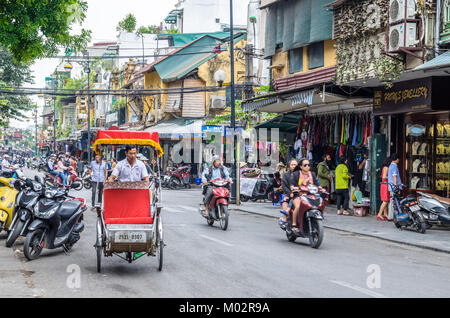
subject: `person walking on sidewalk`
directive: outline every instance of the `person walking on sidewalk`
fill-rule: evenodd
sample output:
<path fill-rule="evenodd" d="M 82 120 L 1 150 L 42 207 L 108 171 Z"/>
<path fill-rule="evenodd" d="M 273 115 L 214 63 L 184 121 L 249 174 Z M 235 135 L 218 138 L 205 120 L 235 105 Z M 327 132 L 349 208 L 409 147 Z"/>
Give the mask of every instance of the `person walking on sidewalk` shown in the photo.
<path fill-rule="evenodd" d="M 92 190 L 92 209 L 96 208 L 95 207 L 95 197 L 96 191 L 98 188 L 98 203 L 101 204 L 102 202 L 103 189 L 106 176 L 107 176 L 107 167 L 105 162 L 101 160 L 102 158 L 100 154 L 95 154 L 95 160 L 91 162 L 89 169 L 89 173 L 91 178 Z"/>
<path fill-rule="evenodd" d="M 382 167 L 382 182 L 380 185 L 380 194 L 382 203 L 380 207 L 379 212 L 377 216 L 377 220 L 384 221 L 388 220 L 388 207 L 390 200 L 390 196 L 388 186 L 388 173 L 391 162 L 390 158 L 389 157 L 384 160 Z"/>
<path fill-rule="evenodd" d="M 331 156 L 330 154 L 326 154 L 323 161 L 317 165 L 317 175 L 320 182 L 320 186 L 325 189 L 326 189 L 328 193 L 330 193 L 331 175 Z"/>
<path fill-rule="evenodd" d="M 347 215 L 345 216 L 352 215 L 348 212 L 349 206 L 349 181 L 351 177 L 348 172 L 347 164 L 348 160 L 342 157 L 338 160 L 340 164 L 336 167 L 335 173 L 336 175 L 336 183 L 337 205 L 337 214 L 340 215 Z M 341 211 L 341 207 L 343 208 L 343 212 Z"/>
<path fill-rule="evenodd" d="M 398 164 L 400 160 L 398 154 L 394 153 L 393 153 L 390 158 L 391 159 L 391 163 L 389 167 L 388 174 L 388 184 L 389 182 L 388 188 L 390 192 L 389 212 L 388 213 L 388 221 L 392 221 L 393 219 L 394 206 L 393 201 L 394 203 L 393 196 L 393 190 L 390 184 L 394 184 L 396 186 L 400 186 L 400 189 L 402 184 L 398 167 Z"/>

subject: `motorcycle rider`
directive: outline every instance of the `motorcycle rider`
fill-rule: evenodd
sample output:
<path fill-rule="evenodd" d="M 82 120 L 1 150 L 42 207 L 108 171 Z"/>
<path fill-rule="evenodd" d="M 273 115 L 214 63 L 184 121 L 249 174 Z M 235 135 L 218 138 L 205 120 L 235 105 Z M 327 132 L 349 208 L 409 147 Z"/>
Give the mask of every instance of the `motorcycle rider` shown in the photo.
<path fill-rule="evenodd" d="M 282 180 L 282 185 L 284 196 L 282 203 L 282 210 L 280 211 L 283 215 L 283 217 L 279 219 L 279 224 L 282 229 L 286 229 L 287 220 L 287 216 L 289 216 L 289 204 L 294 195 L 291 190 L 291 185 L 297 184 L 296 179 L 298 182 L 298 174 L 295 173 L 298 171 L 298 163 L 296 159 L 292 159 L 289 163 L 289 170 L 284 173 Z"/>
<path fill-rule="evenodd" d="M 2 174 L 12 174 L 13 170 L 13 166 L 9 163 L 9 158 L 10 158 L 8 154 L 5 154 L 1 164 L 1 170 Z"/>
<path fill-rule="evenodd" d="M 209 205 L 211 201 L 213 194 L 213 189 L 211 186 L 207 186 L 208 182 L 215 179 L 221 178 L 230 181 L 230 184 L 234 184 L 230 177 L 227 169 L 221 164 L 221 160 L 217 157 L 213 159 L 212 165 L 209 168 L 204 170 L 202 174 L 202 185 L 204 185 L 204 189 L 203 191 L 204 197 L 205 211 L 204 216 L 207 217 L 209 216 Z"/>

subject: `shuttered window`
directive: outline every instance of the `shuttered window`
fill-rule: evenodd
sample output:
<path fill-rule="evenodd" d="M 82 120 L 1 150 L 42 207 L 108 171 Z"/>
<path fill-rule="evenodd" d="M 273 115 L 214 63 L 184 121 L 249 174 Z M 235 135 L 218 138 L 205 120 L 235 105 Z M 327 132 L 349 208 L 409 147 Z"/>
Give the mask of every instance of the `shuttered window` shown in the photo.
<path fill-rule="evenodd" d="M 291 74 L 303 71 L 303 48 L 299 48 L 299 49 L 290 50 L 289 53 L 289 70 L 290 74 Z"/>
<path fill-rule="evenodd" d="M 314 43 L 308 46 L 309 69 L 312 69 L 325 66 L 324 65 L 324 41 L 320 42 Z"/>

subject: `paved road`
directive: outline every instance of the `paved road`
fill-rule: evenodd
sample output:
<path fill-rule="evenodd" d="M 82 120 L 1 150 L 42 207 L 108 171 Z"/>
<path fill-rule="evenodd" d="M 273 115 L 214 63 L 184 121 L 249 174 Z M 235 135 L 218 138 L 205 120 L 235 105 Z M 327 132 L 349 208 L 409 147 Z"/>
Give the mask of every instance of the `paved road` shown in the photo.
<path fill-rule="evenodd" d="M 414 248 L 338 231 L 326 230 L 324 243 L 318 251 L 307 246 L 307 240 L 301 239 L 294 243 L 287 242 L 285 235 L 270 218 L 239 212 L 232 212 L 228 231 L 223 231 L 215 226 L 210 228 L 196 210 L 202 194 L 198 190 L 182 190 L 178 191 L 165 191 L 163 215 L 166 245 L 163 271 L 158 273 L 156 257 L 143 257 L 131 265 L 116 257 L 103 259 L 103 274 L 96 273 L 96 257 L 94 249 L 96 215 L 89 210 L 85 215 L 86 229 L 69 257 L 60 250 L 44 251 L 40 259 L 30 262 L 25 261 L 20 251 L 21 243 L 16 244 L 15 249 L 7 249 L 0 243 L 0 290 L 5 291 L 0 296 L 57 297 L 450 297 L 450 256 L 447 254 Z M 366 281 L 374 268 L 379 270 L 380 288 L 369 288 Z M 80 288 L 72 288 L 77 281 L 71 279 L 71 264 L 80 269 Z M 72 193 L 89 199 L 90 193 L 84 190 Z"/>

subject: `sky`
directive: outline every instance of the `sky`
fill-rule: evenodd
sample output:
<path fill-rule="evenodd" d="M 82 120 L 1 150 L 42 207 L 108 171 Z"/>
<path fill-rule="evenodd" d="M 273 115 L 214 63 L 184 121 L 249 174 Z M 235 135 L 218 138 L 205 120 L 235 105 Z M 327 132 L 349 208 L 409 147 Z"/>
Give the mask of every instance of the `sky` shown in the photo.
<path fill-rule="evenodd" d="M 87 0 L 88 4 L 88 11 L 82 27 L 92 31 L 91 37 L 92 37 L 91 43 L 106 41 L 115 41 L 117 36 L 116 25 L 129 13 L 134 14 L 137 20 L 137 27 L 151 25 L 155 24 L 159 25 L 171 10 L 175 9 L 175 5 L 179 0 Z M 29 86 L 42 88 L 45 87 L 45 77 L 52 73 L 59 62 L 57 59 L 43 59 L 37 61 L 31 68 L 33 72 L 35 84 Z M 24 128 L 34 123 L 23 121 L 12 121 L 10 126 L 20 128 Z M 43 101 L 34 96 L 33 100 L 41 107 L 44 103 Z M 73 25 L 73 32 L 78 33 L 81 28 L 79 25 Z"/>

